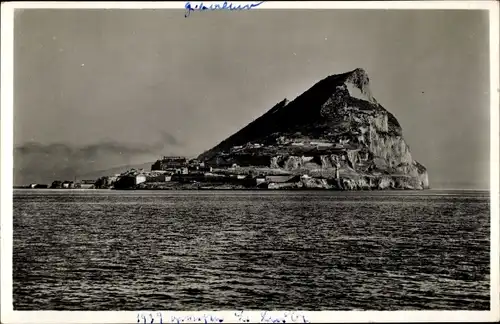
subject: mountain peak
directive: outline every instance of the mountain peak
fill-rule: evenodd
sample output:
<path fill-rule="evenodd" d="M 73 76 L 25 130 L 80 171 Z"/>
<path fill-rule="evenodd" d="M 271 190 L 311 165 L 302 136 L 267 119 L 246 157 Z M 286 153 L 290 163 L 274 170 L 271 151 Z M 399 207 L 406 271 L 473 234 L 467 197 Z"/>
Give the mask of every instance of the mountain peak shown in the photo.
<path fill-rule="evenodd" d="M 283 100 L 261 116 L 211 149 L 201 154 L 198 159 L 216 167 L 235 164 L 243 168 L 259 168 L 284 171 L 297 175 L 308 173 L 329 179 L 339 188 L 390 188 L 421 189 L 429 187 L 426 169 L 412 158 L 409 148 L 402 135 L 402 129 L 396 118 L 373 99 L 369 86 L 370 81 L 366 71 L 360 67 L 351 71 L 326 77 L 315 84 L 290 102 Z"/>
<path fill-rule="evenodd" d="M 352 71 L 347 73 L 347 78 L 346 76 L 345 82 L 348 91 L 351 96 L 356 98 L 371 102 L 372 103 L 377 104 L 377 102 L 373 96 L 370 89 L 369 84 L 369 78 L 367 73 L 364 69 L 360 68 L 356 68 L 356 69 Z"/>
<path fill-rule="evenodd" d="M 365 69 L 361 68 L 357 68 L 349 72 L 347 74 L 354 75 L 361 77 L 368 78 L 368 75 Z"/>
<path fill-rule="evenodd" d="M 264 114 L 198 157 L 198 159 L 216 167 L 235 164 L 243 168 L 285 171 L 296 175 L 311 174 L 331 180 L 335 188 L 354 189 L 370 188 L 423 189 L 429 187 L 428 176 L 424 166 L 414 160 L 402 135 L 402 129 L 396 118 L 374 99 L 370 90 L 370 80 L 365 70 L 360 67 L 351 71 L 329 76 L 319 81 L 291 102 L 281 101 Z"/>

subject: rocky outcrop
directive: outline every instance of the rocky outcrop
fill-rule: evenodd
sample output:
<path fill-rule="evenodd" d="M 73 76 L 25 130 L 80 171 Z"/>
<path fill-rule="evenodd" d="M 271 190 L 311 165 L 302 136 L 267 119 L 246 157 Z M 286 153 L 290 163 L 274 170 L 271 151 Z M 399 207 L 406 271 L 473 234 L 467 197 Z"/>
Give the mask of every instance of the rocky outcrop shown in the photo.
<path fill-rule="evenodd" d="M 360 68 L 347 73 L 330 76 L 320 81 L 291 102 L 284 100 L 277 104 L 266 113 L 210 150 L 200 155 L 197 159 L 215 167 L 220 167 L 237 164 L 242 167 L 265 167 L 287 171 L 294 174 L 309 174 L 316 179 L 296 183 L 298 187 L 320 187 L 328 189 L 354 190 L 377 189 L 429 189 L 429 181 L 426 168 L 412 157 L 409 147 L 403 138 L 403 131 L 397 119 L 377 102 L 370 89 L 370 81 L 366 72 Z"/>

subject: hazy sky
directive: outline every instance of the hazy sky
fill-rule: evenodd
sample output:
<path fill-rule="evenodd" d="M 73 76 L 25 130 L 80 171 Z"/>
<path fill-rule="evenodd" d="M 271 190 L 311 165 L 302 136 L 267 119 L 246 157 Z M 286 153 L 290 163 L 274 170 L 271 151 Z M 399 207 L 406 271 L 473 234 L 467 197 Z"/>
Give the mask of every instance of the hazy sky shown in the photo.
<path fill-rule="evenodd" d="M 374 97 L 399 120 L 414 157 L 428 168 L 432 187 L 489 188 L 489 76 L 488 13 L 478 11 L 380 10 L 257 10 L 242 12 L 193 12 L 189 18 L 184 18 L 184 10 L 25 10 L 15 15 L 15 66 L 14 146 L 22 146 L 31 141 L 38 144 L 24 147 L 14 164 L 32 169 L 51 160 L 40 172 L 55 170 L 50 176 L 56 176 L 65 154 L 79 157 L 88 153 L 89 164 L 79 165 L 76 173 L 128 163 L 152 162 L 162 154 L 180 154 L 194 156 L 215 145 L 285 98 L 292 99 L 326 76 L 362 67 L 369 73 Z M 111 145 L 118 150 L 103 153 Z"/>

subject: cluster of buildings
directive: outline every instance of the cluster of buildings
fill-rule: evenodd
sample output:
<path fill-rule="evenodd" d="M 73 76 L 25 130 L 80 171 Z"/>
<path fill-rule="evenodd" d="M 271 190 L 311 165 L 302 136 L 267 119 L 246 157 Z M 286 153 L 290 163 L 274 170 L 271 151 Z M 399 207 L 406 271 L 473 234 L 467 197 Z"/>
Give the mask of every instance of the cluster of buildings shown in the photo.
<path fill-rule="evenodd" d="M 350 144 L 350 138 L 346 136 L 337 136 L 338 138 L 336 142 L 333 142 L 329 140 L 315 140 L 311 141 L 307 139 L 301 139 L 287 138 L 281 135 L 276 141 L 278 145 L 282 145 L 301 146 L 306 146 L 325 147 L 344 148 L 345 146 Z"/>
<path fill-rule="evenodd" d="M 106 188 L 125 189 L 132 188 L 142 184 L 141 188 L 148 188 L 148 183 L 160 183 L 173 182 L 181 184 L 194 183 L 199 183 L 209 185 L 238 185 L 248 187 L 253 187 L 266 188 L 274 184 L 292 182 L 298 180 L 296 176 L 290 174 L 268 175 L 256 175 L 243 172 L 239 173 L 234 169 L 231 170 L 227 168 L 215 169 L 195 159 L 189 160 L 183 157 L 164 157 L 153 164 L 150 171 L 133 169 L 114 177 L 105 177 L 103 182 L 104 186 L 100 185 L 98 179 L 97 188 Z"/>
<path fill-rule="evenodd" d="M 96 180 L 91 180 L 71 181 L 67 180 L 63 181 L 57 180 L 51 183 L 50 185 L 46 184 L 32 183 L 26 186 L 21 186 L 16 188 L 42 189 L 91 189 L 95 188 Z"/>
<path fill-rule="evenodd" d="M 66 180 L 67 181 L 61 181 L 55 180 L 57 181 L 53 181 L 49 188 L 52 189 L 93 189 L 95 186 L 95 180 L 70 181 Z M 39 188 L 40 185 L 35 185 L 37 186 L 33 187 L 33 183 L 31 188 Z"/>
<path fill-rule="evenodd" d="M 239 151 L 243 149 L 257 149 L 263 147 L 263 144 L 257 143 L 247 143 L 245 146 L 241 145 L 231 147 L 230 152 L 234 152 Z"/>
<path fill-rule="evenodd" d="M 143 184 L 142 186 L 146 188 L 148 183 L 161 183 L 176 182 L 182 184 L 191 183 L 241 185 L 247 187 L 270 188 L 274 185 L 279 184 L 289 183 L 300 180 L 300 176 L 295 176 L 291 174 L 266 175 L 264 174 L 250 174 L 241 170 L 237 172 L 238 168 L 228 168 L 214 169 L 206 164 L 195 159 L 189 160 L 184 157 L 169 157 L 165 156 L 153 164 L 150 170 L 138 169 L 140 170 L 132 169 L 122 173 L 109 176 L 101 177 L 95 180 L 67 181 L 55 181 L 50 185 L 31 184 L 29 188 L 72 189 L 125 189 L 134 188 L 138 185 Z"/>
<path fill-rule="evenodd" d="M 207 173 L 212 172 L 212 167 L 207 166 L 202 162 L 197 161 L 196 159 L 190 160 L 184 157 L 175 156 L 171 157 L 164 156 L 164 157 L 153 164 L 150 171 L 133 169 L 112 177 L 105 177 L 98 179 L 97 188 L 112 188 L 123 189 L 133 187 L 142 183 L 156 183 L 176 181 L 181 182 L 188 181 L 203 176 Z"/>

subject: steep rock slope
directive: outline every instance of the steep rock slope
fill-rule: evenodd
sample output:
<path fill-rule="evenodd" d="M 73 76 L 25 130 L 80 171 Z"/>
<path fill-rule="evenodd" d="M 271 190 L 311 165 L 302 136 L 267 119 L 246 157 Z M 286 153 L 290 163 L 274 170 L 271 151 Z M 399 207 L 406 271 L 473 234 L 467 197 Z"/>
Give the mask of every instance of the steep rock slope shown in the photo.
<path fill-rule="evenodd" d="M 333 187 L 346 190 L 367 189 L 424 189 L 429 188 L 428 174 L 424 166 L 412 158 L 410 150 L 403 137 L 402 129 L 396 118 L 376 101 L 369 88 L 369 77 L 363 69 L 356 69 L 350 72 L 330 76 L 322 80 L 291 102 L 284 100 L 280 102 L 263 115 L 213 148 L 201 154 L 198 159 L 216 167 L 228 166 L 236 164 L 242 167 L 256 167 L 282 170 L 294 174 L 304 174 L 323 179 Z"/>

